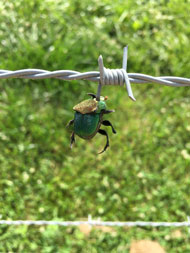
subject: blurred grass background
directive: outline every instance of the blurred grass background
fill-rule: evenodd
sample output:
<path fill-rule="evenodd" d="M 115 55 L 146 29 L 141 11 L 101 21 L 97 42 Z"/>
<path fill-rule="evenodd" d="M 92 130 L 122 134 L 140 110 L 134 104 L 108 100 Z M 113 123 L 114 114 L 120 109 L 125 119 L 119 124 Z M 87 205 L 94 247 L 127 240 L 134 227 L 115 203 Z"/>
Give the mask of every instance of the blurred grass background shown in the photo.
<path fill-rule="evenodd" d="M 103 155 L 97 155 L 105 143 L 105 139 L 98 134 L 90 143 L 78 138 L 73 150 L 69 149 L 70 133 L 64 128 L 68 121 L 73 118 L 72 106 L 87 98 L 86 92 L 96 92 L 97 84 L 85 81 L 62 81 L 50 79 L 44 80 L 1 79 L 0 93 L 0 219 L 19 219 L 72 220 L 85 219 L 90 213 L 94 219 L 99 217 L 103 220 L 122 221 L 185 221 L 189 215 L 190 177 L 189 165 L 190 159 L 190 91 L 189 87 L 179 88 L 167 87 L 154 84 L 133 84 L 133 91 L 136 98 L 136 103 L 129 100 L 124 87 L 103 87 L 102 94 L 109 97 L 108 108 L 117 110 L 114 114 L 107 116 L 116 128 L 118 134 L 114 136 L 108 128 L 111 146 Z M 102 53 L 105 66 L 118 69 L 122 63 L 123 48 L 127 43 L 129 48 L 128 71 L 153 75 L 167 75 L 189 77 L 190 63 L 190 47 L 189 42 L 190 34 L 189 23 L 190 1 L 186 0 L 132 1 L 85 0 L 81 1 L 45 0 L 30 1 L 26 0 L 0 0 L 0 69 L 16 70 L 26 68 L 35 68 L 51 70 L 68 69 L 84 72 L 90 70 L 98 70 L 97 58 Z M 110 232 L 93 230 L 87 237 L 77 228 L 21 226 L 0 226 L 0 252 L 111 252 L 129 252 L 130 245 L 133 240 L 148 238 L 158 241 L 168 252 L 190 252 L 189 235 L 186 228 L 180 229 L 180 236 L 174 237 L 175 228 L 115 228 Z"/>

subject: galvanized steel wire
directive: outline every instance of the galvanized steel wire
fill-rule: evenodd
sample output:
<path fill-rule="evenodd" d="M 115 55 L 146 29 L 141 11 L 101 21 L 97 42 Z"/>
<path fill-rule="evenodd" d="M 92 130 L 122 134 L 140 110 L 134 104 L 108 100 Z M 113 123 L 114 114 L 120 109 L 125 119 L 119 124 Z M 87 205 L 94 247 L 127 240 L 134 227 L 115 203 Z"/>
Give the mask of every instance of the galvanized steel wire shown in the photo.
<path fill-rule="evenodd" d="M 132 222 L 132 221 L 125 222 L 117 221 L 102 221 L 98 220 L 78 221 L 53 221 L 39 220 L 33 221 L 35 220 L 0 220 L 0 225 L 35 225 L 40 226 L 49 225 L 66 226 L 64 227 L 73 226 L 87 225 L 94 226 L 107 226 L 114 227 L 112 226 L 119 227 L 190 227 L 190 221 L 180 222 L 154 222 L 136 221 Z"/>
<path fill-rule="evenodd" d="M 81 73 L 77 71 L 69 70 L 62 70 L 50 71 L 38 69 L 23 69 L 21 70 L 12 71 L 8 70 L 0 70 L 0 79 L 16 78 L 27 79 L 34 79 L 32 80 L 51 78 L 63 80 L 79 80 L 81 79 L 96 82 L 100 81 L 100 71 L 93 71 Z M 190 78 L 177 77 L 173 76 L 166 76 L 154 77 L 149 75 L 137 73 L 128 73 L 128 76 L 131 83 L 141 84 L 148 83 L 155 83 L 163 85 L 177 87 L 190 86 Z M 106 74 L 105 83 L 102 83 L 102 85 L 123 85 L 125 80 L 122 76 L 121 69 L 105 69 L 107 70 Z M 117 79 L 112 77 L 117 75 L 118 82 L 114 81 Z"/>
<path fill-rule="evenodd" d="M 81 79 L 95 82 L 99 82 L 100 78 L 100 73 L 97 71 L 93 71 L 81 73 L 77 71 L 69 70 L 64 70 L 50 71 L 38 69 L 24 69 L 20 70 L 13 71 L 7 70 L 0 70 L 0 79 L 17 78 L 34 79 L 42 79 L 51 78 L 65 80 L 79 80 Z M 136 73 L 128 73 L 128 77 L 129 77 L 131 83 L 135 83 L 139 84 L 144 83 L 156 83 L 169 86 L 179 86 L 177 87 L 184 86 L 190 86 L 190 78 L 177 77 L 165 76 L 155 77 L 148 75 Z M 106 80 L 109 80 L 103 84 L 101 85 L 123 85 L 123 79 L 121 83 L 117 83 L 113 81 L 113 77 L 110 74 L 106 73 Z M 110 69 L 109 72 L 110 70 L 113 74 L 115 72 L 117 76 L 119 75 L 120 71 L 120 69 Z M 120 77 L 119 80 L 121 80 Z"/>
<path fill-rule="evenodd" d="M 123 52 L 123 59 L 122 68 L 116 69 L 109 69 L 104 67 L 103 61 L 103 57 L 101 55 L 98 59 L 99 71 L 91 71 L 82 73 L 77 71 L 71 70 L 61 70 L 51 71 L 39 69 L 23 69 L 14 71 L 6 70 L 0 70 L 0 79 L 16 78 L 27 79 L 33 79 L 33 80 L 50 78 L 69 81 L 74 80 L 86 80 L 94 82 L 99 82 L 100 86 L 107 85 L 118 85 L 122 86 L 126 84 L 127 91 L 130 98 L 135 101 L 130 83 L 142 84 L 149 83 L 154 83 L 162 85 L 177 87 L 190 86 L 190 78 L 179 77 L 171 76 L 162 76 L 154 77 L 149 75 L 137 73 L 127 73 L 127 65 L 128 47 L 126 46 Z"/>

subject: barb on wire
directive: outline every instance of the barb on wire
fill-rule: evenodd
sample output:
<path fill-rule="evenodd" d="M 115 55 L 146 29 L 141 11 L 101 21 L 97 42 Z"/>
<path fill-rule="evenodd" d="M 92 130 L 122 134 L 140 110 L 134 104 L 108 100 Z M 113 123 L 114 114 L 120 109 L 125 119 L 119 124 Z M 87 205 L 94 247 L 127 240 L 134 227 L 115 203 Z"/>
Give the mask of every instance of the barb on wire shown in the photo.
<path fill-rule="evenodd" d="M 128 46 L 126 46 L 125 48 L 124 46 L 123 56 L 123 60 L 122 69 L 118 69 L 114 70 L 108 69 L 105 68 L 103 62 L 103 57 L 100 55 L 98 59 L 99 71 L 100 78 L 97 95 L 97 98 L 99 98 L 102 84 L 103 85 L 119 85 L 117 84 L 123 85 L 125 82 L 128 95 L 133 101 L 137 101 L 136 100 L 133 95 L 132 89 L 130 83 L 127 72 L 127 60 Z"/>
<path fill-rule="evenodd" d="M 128 94 L 129 97 L 134 101 L 136 101 L 136 99 L 134 98 L 130 83 L 127 72 L 127 64 L 128 50 L 128 46 L 124 47 L 123 59 L 123 63 L 122 68 L 124 70 L 123 73 L 124 77 L 127 90 Z"/>
<path fill-rule="evenodd" d="M 77 80 L 81 79 L 95 82 L 99 82 L 100 86 L 107 85 L 122 85 L 126 84 L 127 91 L 130 98 L 135 101 L 131 87 L 131 83 L 143 84 L 146 83 L 154 83 L 162 85 L 177 87 L 190 86 L 190 78 L 177 77 L 167 76 L 154 77 L 149 75 L 137 73 L 127 73 L 127 53 L 128 47 L 125 47 L 123 54 L 123 63 L 121 69 L 109 69 L 105 68 L 103 64 L 103 59 L 101 55 L 98 60 L 99 67 L 99 71 L 93 71 L 81 73 L 77 71 L 69 70 L 62 70 L 50 71 L 39 69 L 23 69 L 14 71 L 6 70 L 0 70 L 0 79 L 15 78 L 35 79 L 40 79 L 51 78 L 63 80 Z"/>

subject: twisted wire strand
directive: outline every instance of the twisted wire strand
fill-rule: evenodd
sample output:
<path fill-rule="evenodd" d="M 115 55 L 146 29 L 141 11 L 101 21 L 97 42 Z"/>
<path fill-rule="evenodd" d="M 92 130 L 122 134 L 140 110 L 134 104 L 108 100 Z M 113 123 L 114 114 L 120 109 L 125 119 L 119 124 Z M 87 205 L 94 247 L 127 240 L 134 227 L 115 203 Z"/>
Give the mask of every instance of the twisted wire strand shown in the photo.
<path fill-rule="evenodd" d="M 86 80 L 95 82 L 99 82 L 100 78 L 100 71 L 93 71 L 81 73 L 77 71 L 69 70 L 64 70 L 50 71 L 39 69 L 22 69 L 14 71 L 6 70 L 0 70 L 0 79 L 17 78 L 32 79 L 36 80 L 37 79 L 42 79 L 51 78 L 65 80 Z M 131 83 L 141 84 L 148 83 L 155 83 L 163 85 L 177 87 L 190 86 L 190 78 L 179 77 L 171 76 L 166 76 L 154 77 L 149 75 L 137 73 L 128 73 L 128 76 Z M 124 85 L 125 81 L 123 73 L 123 69 L 108 69 L 104 67 L 105 73 L 105 82 L 101 85 Z"/>
<path fill-rule="evenodd" d="M 33 80 L 40 79 L 51 78 L 63 80 L 77 80 L 81 79 L 95 82 L 99 83 L 96 96 L 99 101 L 102 85 L 118 85 L 122 86 L 125 84 L 128 95 L 131 100 L 136 101 L 132 90 L 131 83 L 137 83 L 141 84 L 148 83 L 155 83 L 168 86 L 180 87 L 185 86 L 190 86 L 190 78 L 177 77 L 167 76 L 159 77 L 155 77 L 148 75 L 137 73 L 127 73 L 128 46 L 126 46 L 123 51 L 123 55 L 122 68 L 120 69 L 109 69 L 104 67 L 103 61 L 103 57 L 100 55 L 98 59 L 99 71 L 92 71 L 81 73 L 77 71 L 71 70 L 62 70 L 50 71 L 39 69 L 25 69 L 13 71 L 7 70 L 0 70 L 0 79 L 13 78 L 18 78 L 35 79 Z"/>
<path fill-rule="evenodd" d="M 115 221 L 117 222 L 109 221 L 105 221 L 93 220 L 89 219 L 88 221 L 56 221 L 36 220 L 38 221 L 30 220 L 0 220 L 0 225 L 36 225 L 40 226 L 45 225 L 51 225 L 66 226 L 64 227 L 71 226 L 89 225 L 92 226 L 109 226 L 114 227 L 112 226 L 123 227 L 190 227 L 190 221 L 180 222 L 145 222 L 141 221 L 129 222 L 125 222 Z"/>
<path fill-rule="evenodd" d="M 103 62 L 103 57 L 100 55 L 98 59 L 99 71 L 92 71 L 81 73 L 77 71 L 71 70 L 62 70 L 50 71 L 39 69 L 23 69 L 14 71 L 6 70 L 0 70 L 0 79 L 14 78 L 18 78 L 33 79 L 33 80 L 51 78 L 63 80 L 79 80 L 81 79 L 95 82 L 99 82 L 99 94 L 101 89 L 101 86 L 106 85 L 118 85 L 123 86 L 125 83 L 128 94 L 131 99 L 135 101 L 130 83 L 144 84 L 145 83 L 155 83 L 168 86 L 180 87 L 185 86 L 190 86 L 190 78 L 176 77 L 169 76 L 155 77 L 149 75 L 137 73 L 127 73 L 128 46 L 123 48 L 123 57 L 122 68 L 118 69 L 113 69 L 105 68 Z"/>

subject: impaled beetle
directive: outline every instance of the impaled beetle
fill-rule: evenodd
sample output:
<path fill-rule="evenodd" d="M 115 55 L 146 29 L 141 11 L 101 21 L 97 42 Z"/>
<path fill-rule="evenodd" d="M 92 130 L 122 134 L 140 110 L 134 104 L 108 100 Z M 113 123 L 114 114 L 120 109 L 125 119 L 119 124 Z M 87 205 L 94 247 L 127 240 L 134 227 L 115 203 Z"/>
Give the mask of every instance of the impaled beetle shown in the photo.
<path fill-rule="evenodd" d="M 84 139 L 89 139 L 93 138 L 96 134 L 97 132 L 101 134 L 102 135 L 106 136 L 106 144 L 104 148 L 99 154 L 104 152 L 109 146 L 109 139 L 108 135 L 106 131 L 102 129 L 100 129 L 101 125 L 108 126 L 112 127 L 112 131 L 115 135 L 117 133 L 111 123 L 107 120 L 103 120 L 103 116 L 104 114 L 108 114 L 112 112 L 114 112 L 114 110 L 107 110 L 105 100 L 107 100 L 107 97 L 103 97 L 101 96 L 99 101 L 97 100 L 96 95 L 95 95 L 91 93 L 87 93 L 93 98 L 91 99 L 85 100 L 73 107 L 73 110 L 75 110 L 75 114 L 74 119 L 69 121 L 70 122 L 66 125 L 69 126 L 74 125 L 73 130 L 71 137 L 71 142 L 70 144 L 72 149 L 72 146 L 75 141 L 75 134 Z"/>

